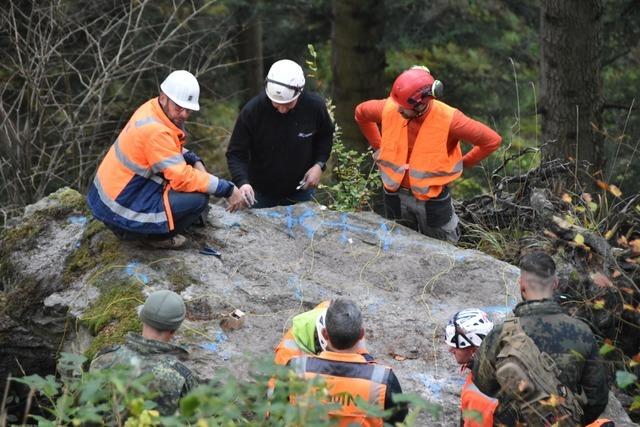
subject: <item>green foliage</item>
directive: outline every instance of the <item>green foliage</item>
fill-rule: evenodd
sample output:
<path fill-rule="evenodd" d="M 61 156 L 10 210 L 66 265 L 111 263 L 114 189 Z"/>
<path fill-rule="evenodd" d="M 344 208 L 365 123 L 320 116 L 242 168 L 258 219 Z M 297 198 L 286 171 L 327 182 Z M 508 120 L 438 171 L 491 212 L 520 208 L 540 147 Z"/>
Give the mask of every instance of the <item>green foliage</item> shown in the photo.
<path fill-rule="evenodd" d="M 624 389 L 637 382 L 638 378 L 635 374 L 627 371 L 616 371 L 616 384 L 619 388 Z"/>
<path fill-rule="evenodd" d="M 88 423 L 109 423 L 127 426 L 174 426 L 195 425 L 200 427 L 209 426 L 271 426 L 322 427 L 336 425 L 328 416 L 328 411 L 338 408 L 338 404 L 326 402 L 326 387 L 321 379 L 305 380 L 289 369 L 265 360 L 251 362 L 247 378 L 241 379 L 235 373 L 221 369 L 211 381 L 198 387 L 181 399 L 178 414 L 163 417 L 155 410 L 154 391 L 148 388 L 150 376 L 135 377 L 130 367 L 120 366 L 95 372 L 83 372 L 82 365 L 87 361 L 84 357 L 62 353 L 57 369 L 63 373 L 62 377 L 31 375 L 12 380 L 29 386 L 39 399 L 44 415 L 29 415 L 30 419 L 42 426 L 82 425 Z M 409 403 L 413 409 L 401 427 L 416 426 L 418 416 L 425 411 L 439 417 L 440 408 L 413 394 L 393 396 L 396 401 Z M 364 405 L 371 415 L 385 415 L 380 409 Z M 295 396 L 292 404 L 289 396 Z M 0 418 L 4 409 L 0 407 Z M 364 403 L 358 399 L 359 406 Z"/>
<path fill-rule="evenodd" d="M 334 163 L 332 179 L 333 183 L 326 185 L 321 185 L 320 189 L 324 190 L 330 201 L 329 206 L 332 210 L 345 211 L 358 211 L 366 209 L 372 199 L 378 191 L 380 186 L 379 172 L 371 167 L 367 173 L 362 171 L 370 163 L 371 150 L 360 152 L 345 147 L 340 138 L 335 136 L 332 155 Z M 337 128 L 336 133 L 340 132 Z"/>

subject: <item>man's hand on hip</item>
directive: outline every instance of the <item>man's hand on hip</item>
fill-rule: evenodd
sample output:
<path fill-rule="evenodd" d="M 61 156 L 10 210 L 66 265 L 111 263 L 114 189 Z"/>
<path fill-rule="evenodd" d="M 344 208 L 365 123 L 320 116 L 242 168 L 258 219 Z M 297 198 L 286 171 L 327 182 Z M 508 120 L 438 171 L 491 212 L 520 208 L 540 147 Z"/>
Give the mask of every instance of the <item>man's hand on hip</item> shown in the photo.
<path fill-rule="evenodd" d="M 304 190 L 311 188 L 316 188 L 319 184 L 322 173 L 323 172 L 320 165 L 316 164 L 310 168 L 305 174 L 303 180 L 306 184 L 301 188 Z"/>
<path fill-rule="evenodd" d="M 228 207 L 227 205 L 227 211 L 232 212 L 237 211 L 246 207 L 246 203 L 244 198 L 242 194 L 238 188 L 234 186 L 231 196 L 227 198 Z"/>

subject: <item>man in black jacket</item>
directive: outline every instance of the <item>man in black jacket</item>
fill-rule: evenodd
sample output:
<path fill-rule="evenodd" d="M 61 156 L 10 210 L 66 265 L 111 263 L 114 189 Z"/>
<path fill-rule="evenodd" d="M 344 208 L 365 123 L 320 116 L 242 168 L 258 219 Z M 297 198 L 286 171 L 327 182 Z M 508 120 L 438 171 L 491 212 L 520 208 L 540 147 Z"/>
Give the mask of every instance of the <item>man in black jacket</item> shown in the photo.
<path fill-rule="evenodd" d="M 243 107 L 235 124 L 226 155 L 233 180 L 243 196 L 243 201 L 230 207 L 231 211 L 246 207 L 261 208 L 292 204 L 298 202 L 311 200 L 315 188 L 318 184 L 331 152 L 334 127 L 323 99 L 316 94 L 304 92 L 305 77 L 302 68 L 295 62 L 285 59 L 274 63 L 270 69 L 265 82 L 265 91 L 252 99 Z"/>
<path fill-rule="evenodd" d="M 592 423 L 605 408 L 608 402 L 608 386 L 606 371 L 598 354 L 598 347 L 593 334 L 587 325 L 581 321 L 564 314 L 561 307 L 552 299 L 554 290 L 558 283 L 553 259 L 544 253 L 537 252 L 524 256 L 520 262 L 521 274 L 519 280 L 520 288 L 523 301 L 516 306 L 514 311 L 524 332 L 532 339 L 540 351 L 548 354 L 555 362 L 560 371 L 559 381 L 577 394 L 584 392 L 588 401 L 582 406 L 584 413 L 584 424 Z M 499 399 L 499 405 L 494 414 L 494 421 L 498 424 L 515 425 L 518 417 L 518 403 L 501 392 L 496 376 L 497 357 L 500 350 L 500 338 L 503 325 L 497 325 L 485 338 L 477 354 L 473 370 L 474 383 L 483 393 Z"/>

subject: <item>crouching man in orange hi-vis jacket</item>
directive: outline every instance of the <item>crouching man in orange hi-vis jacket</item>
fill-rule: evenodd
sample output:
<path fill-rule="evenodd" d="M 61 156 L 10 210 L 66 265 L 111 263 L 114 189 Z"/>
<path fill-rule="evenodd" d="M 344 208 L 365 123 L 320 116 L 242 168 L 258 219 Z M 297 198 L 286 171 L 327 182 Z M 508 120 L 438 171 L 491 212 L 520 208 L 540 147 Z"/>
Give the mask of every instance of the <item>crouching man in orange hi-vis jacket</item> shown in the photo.
<path fill-rule="evenodd" d="M 327 344 L 327 349 L 316 356 L 304 355 L 293 357 L 287 364 L 306 378 L 322 377 L 326 382 L 329 402 L 341 404 L 341 409 L 329 412 L 330 418 L 337 421 L 339 427 L 354 426 L 381 427 L 387 422 L 393 425 L 404 420 L 408 412 L 406 405 L 394 401 L 393 394 L 402 393 L 401 386 L 391 368 L 369 361 L 358 352 L 359 342 L 364 336 L 361 312 L 352 300 L 337 299 L 332 301 L 326 313 L 324 326 L 321 333 Z M 360 399 L 384 410 L 390 410 L 390 415 L 384 419 L 380 417 L 368 416 L 365 410 L 357 406 Z M 296 396 L 291 396 L 292 404 L 296 403 Z"/>
<path fill-rule="evenodd" d="M 287 365 L 290 359 L 297 356 L 301 356 L 305 354 L 316 355 L 327 349 L 327 341 L 322 334 L 322 330 L 325 325 L 325 321 L 327 310 L 331 302 L 329 301 L 323 301 L 313 309 L 294 316 L 292 322 L 292 326 L 285 334 L 275 349 L 275 353 L 274 362 L 279 365 Z M 362 355 L 368 361 L 374 361 L 373 357 L 369 355 L 366 349 L 365 340 L 363 339 L 358 342 L 356 352 Z"/>
<path fill-rule="evenodd" d="M 427 67 L 415 66 L 397 76 L 388 99 L 364 101 L 355 108 L 355 119 L 372 148 L 377 151 L 375 157 L 385 191 L 385 201 L 388 216 L 426 235 L 455 243 L 460 239 L 459 220 L 455 213 L 447 185 L 462 175 L 463 168 L 471 168 L 496 150 L 501 145 L 501 137 L 487 126 L 466 116 L 461 112 L 436 99 L 442 95 L 443 83 L 433 78 Z M 463 156 L 460 146 L 462 139 L 474 147 Z"/>
<path fill-rule="evenodd" d="M 471 371 L 475 354 L 485 337 L 493 329 L 493 324 L 484 311 L 473 308 L 469 308 L 456 313 L 450 320 L 445 330 L 445 341 L 449 348 L 449 352 L 453 354 L 462 372 L 467 372 L 466 380 L 461 392 L 461 424 L 465 427 L 493 427 L 493 415 L 499 401 L 482 393 L 473 383 L 473 376 Z"/>
<path fill-rule="evenodd" d="M 198 112 L 199 85 L 195 77 L 187 71 L 179 70 L 171 73 L 161 84 L 159 96 L 148 101 L 138 108 L 102 160 L 88 194 L 88 203 L 95 217 L 103 222 L 120 238 L 126 240 L 146 240 L 151 247 L 172 249 L 182 246 L 186 239 L 179 233 L 198 220 L 208 207 L 208 195 L 227 198 L 231 205 L 243 200 L 237 188 L 230 182 L 219 178 L 207 172 L 201 160 L 195 153 L 184 148 L 186 137 L 184 124 L 193 110 Z"/>

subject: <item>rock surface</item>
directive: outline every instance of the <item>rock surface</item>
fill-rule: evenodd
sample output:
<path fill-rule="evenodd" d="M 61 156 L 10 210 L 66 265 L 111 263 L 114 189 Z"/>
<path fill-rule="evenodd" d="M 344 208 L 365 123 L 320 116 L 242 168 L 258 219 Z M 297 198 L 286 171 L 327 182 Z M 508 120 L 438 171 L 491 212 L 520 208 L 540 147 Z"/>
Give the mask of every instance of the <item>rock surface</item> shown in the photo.
<path fill-rule="evenodd" d="M 0 376 L 16 370 L 14 358 L 30 373 L 50 369 L 50 364 L 36 370 L 39 361 L 26 355 L 37 350 L 41 356 L 53 358 L 59 349 L 85 351 L 90 340 L 87 330 L 76 320 L 100 297 L 100 282 L 127 278 L 145 294 L 164 287 L 180 292 L 187 302 L 188 319 L 179 331 L 178 341 L 188 346 L 193 354 L 189 363 L 202 379 L 210 378 L 220 365 L 233 369 L 240 376 L 245 374 L 246 356 L 270 354 L 294 315 L 324 300 L 345 296 L 356 301 L 364 313 L 368 350 L 382 363 L 393 367 L 405 391 L 418 393 L 443 407 L 440 419 L 423 419 L 424 425 L 457 426 L 459 394 L 464 379 L 443 341 L 443 329 L 452 313 L 469 306 L 485 309 L 495 321 L 502 319 L 519 298 L 516 283 L 519 269 L 477 251 L 465 250 L 426 237 L 370 213 L 349 214 L 329 211 L 316 204 L 307 204 L 229 214 L 219 205 L 211 205 L 208 226 L 192 233 L 187 247 L 179 251 L 157 251 L 129 242 L 118 242 L 118 262 L 98 265 L 65 278 L 73 252 L 82 246 L 92 219 L 71 209 L 67 215 L 50 220 L 30 243 L 13 243 L 8 262 L 6 250 L 2 263 L 13 266 L 13 279 L 2 277 L 4 299 L 13 292 L 7 285 L 27 278 L 38 285 L 23 316 L 0 311 Z M 237 308 L 246 314 L 242 328 L 225 332 L 219 325 L 221 319 Z M 632 425 L 617 401 L 612 402 L 612 417 L 623 425 Z M 204 243 L 221 251 L 221 259 L 199 253 Z M 97 252 L 101 242 L 92 237 L 88 245 Z M 14 340 L 18 328 L 22 338 L 32 337 L 36 342 Z M 31 206 L 25 216 L 39 212 Z"/>

